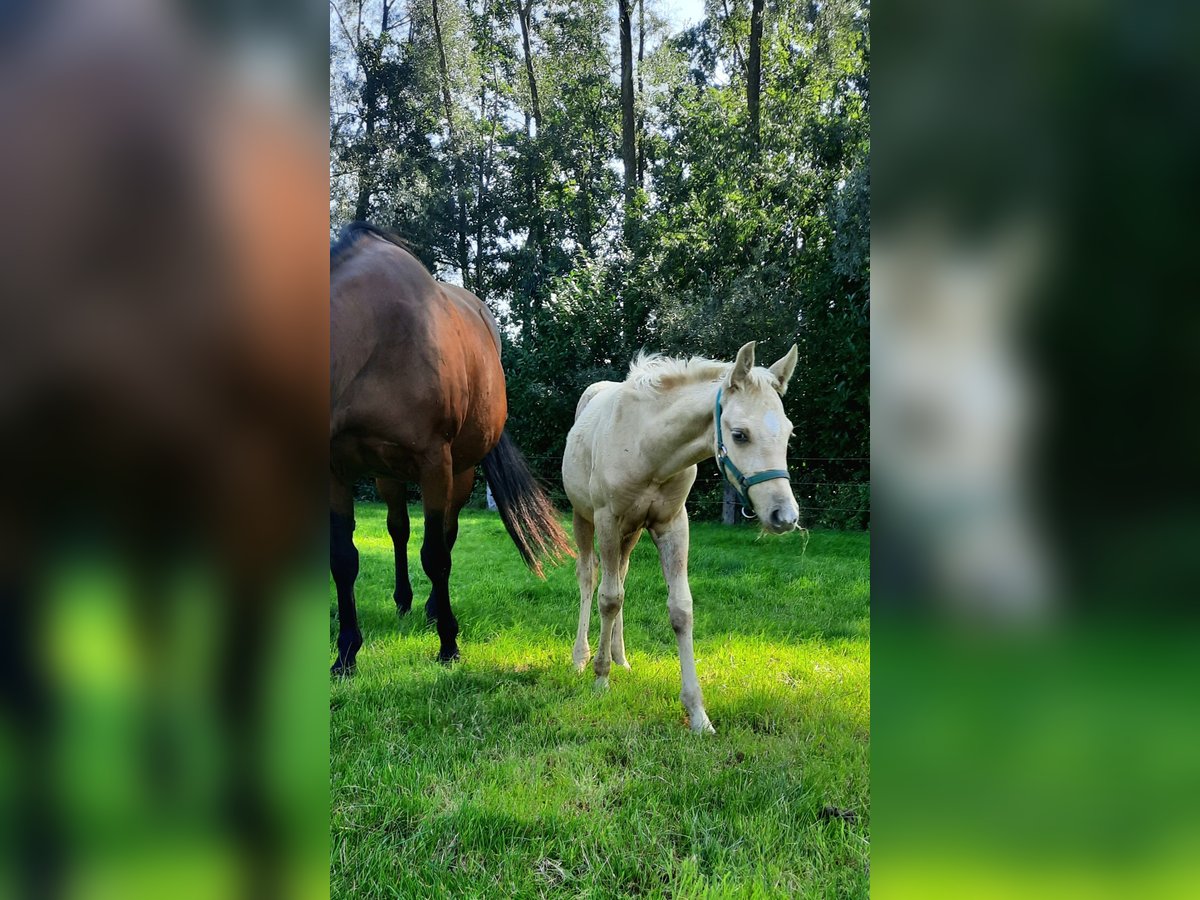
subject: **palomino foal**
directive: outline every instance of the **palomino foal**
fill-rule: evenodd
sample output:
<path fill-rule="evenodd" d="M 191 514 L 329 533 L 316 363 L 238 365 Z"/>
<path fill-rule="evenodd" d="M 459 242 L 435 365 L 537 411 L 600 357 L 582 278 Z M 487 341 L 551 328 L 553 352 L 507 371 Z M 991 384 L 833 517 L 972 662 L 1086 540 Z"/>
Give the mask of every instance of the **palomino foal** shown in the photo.
<path fill-rule="evenodd" d="M 624 584 L 631 552 L 645 528 L 656 542 L 667 587 L 670 620 L 677 637 L 682 679 L 681 699 L 696 733 L 715 731 L 705 711 L 693 654 L 693 604 L 687 577 L 689 529 L 685 503 L 701 461 L 716 456 L 722 472 L 769 531 L 781 534 L 797 527 L 799 511 L 788 480 L 785 451 L 792 427 L 780 402 L 797 363 L 796 346 L 768 369 L 754 367 L 754 341 L 742 347 L 733 364 L 698 358 L 685 360 L 639 355 L 625 381 L 593 383 L 581 397 L 567 441 L 563 465 L 564 486 L 573 508 L 581 607 L 573 658 L 580 672 L 587 663 L 591 604 L 599 568 L 600 638 L 594 661 L 597 688 L 607 687 L 612 661 L 627 668 L 622 623 Z M 598 567 L 594 542 L 599 544 Z"/>

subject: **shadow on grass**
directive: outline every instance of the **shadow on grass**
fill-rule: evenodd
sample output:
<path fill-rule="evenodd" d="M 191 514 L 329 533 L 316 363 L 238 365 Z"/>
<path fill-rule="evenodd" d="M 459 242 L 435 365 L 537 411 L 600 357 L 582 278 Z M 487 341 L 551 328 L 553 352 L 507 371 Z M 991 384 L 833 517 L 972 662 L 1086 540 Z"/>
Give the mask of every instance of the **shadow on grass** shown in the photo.
<path fill-rule="evenodd" d="M 717 560 L 699 562 L 694 552 L 690 580 L 694 599 L 697 641 L 724 634 L 754 636 L 775 640 L 866 638 L 869 630 L 869 574 L 864 542 L 859 540 L 858 557 L 826 556 L 812 546 L 804 556 L 776 558 L 756 546 L 753 557 L 730 564 Z M 543 582 L 521 567 L 511 546 L 482 547 L 463 540 L 455 552 L 455 566 L 451 581 L 451 602 L 462 631 L 462 642 L 486 640 L 507 630 L 529 628 L 554 634 L 569 647 L 573 641 L 580 603 L 572 565 L 553 568 Z M 392 555 L 386 548 L 371 547 L 361 550 L 362 572 L 356 588 L 360 625 L 368 642 L 400 635 L 408 638 L 427 633 L 432 647 L 436 642 L 433 627 L 427 624 L 424 609 L 429 584 L 417 566 L 411 566 L 414 601 L 412 612 L 400 618 L 393 601 Z M 624 616 L 627 641 L 654 653 L 674 652 L 675 643 L 666 610 L 666 589 L 653 546 L 640 546 L 635 551 L 626 585 Z M 596 643 L 599 617 L 593 600 L 591 640 Z M 331 600 L 331 635 L 336 634 L 335 605 Z"/>
<path fill-rule="evenodd" d="M 479 658 L 445 667 L 430 658 L 407 668 L 386 667 L 382 659 L 375 677 L 355 676 L 342 691 L 353 695 L 354 716 L 367 720 L 381 710 L 389 710 L 389 729 L 404 729 L 406 737 L 441 740 L 448 736 L 486 742 L 510 740 L 515 728 L 523 742 L 544 742 L 549 748 L 576 742 L 590 742 L 607 735 L 630 738 L 635 735 L 703 742 L 706 738 L 691 736 L 679 698 L 679 672 L 673 662 L 641 665 L 631 672 L 614 671 L 610 691 L 596 693 L 590 668 L 578 674 L 568 662 L 504 663 Z M 762 670 L 749 665 L 744 670 L 701 672 L 708 710 L 723 735 L 775 736 L 802 733 L 828 732 L 865 745 L 870 737 L 862 683 L 810 673 L 794 678 L 786 668 L 765 684 L 750 680 Z M 333 714 L 342 714 L 346 701 L 335 692 Z"/>

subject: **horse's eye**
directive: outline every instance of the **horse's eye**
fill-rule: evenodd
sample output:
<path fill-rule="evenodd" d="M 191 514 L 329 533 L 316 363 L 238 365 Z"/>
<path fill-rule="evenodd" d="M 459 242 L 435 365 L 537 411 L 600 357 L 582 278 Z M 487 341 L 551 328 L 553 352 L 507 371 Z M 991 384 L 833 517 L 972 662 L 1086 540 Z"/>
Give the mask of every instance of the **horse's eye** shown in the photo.
<path fill-rule="evenodd" d="M 733 429 L 731 433 L 734 441 L 738 443 L 745 443 L 749 441 L 748 435 L 742 429 Z"/>

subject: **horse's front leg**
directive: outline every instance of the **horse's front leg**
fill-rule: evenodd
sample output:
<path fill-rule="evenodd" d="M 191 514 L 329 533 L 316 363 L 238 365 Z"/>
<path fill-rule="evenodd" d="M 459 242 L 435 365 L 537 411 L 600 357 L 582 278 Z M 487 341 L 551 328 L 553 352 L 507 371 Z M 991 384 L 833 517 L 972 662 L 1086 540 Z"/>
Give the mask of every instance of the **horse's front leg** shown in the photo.
<path fill-rule="evenodd" d="M 407 546 L 410 535 L 410 524 L 407 506 L 407 487 L 405 482 L 394 478 L 378 477 L 376 481 L 377 492 L 387 505 L 387 529 L 393 543 L 395 572 L 395 584 L 393 597 L 399 615 L 406 615 L 411 610 L 413 595 L 408 569 Z"/>
<path fill-rule="evenodd" d="M 652 534 L 659 551 L 662 568 L 668 589 L 668 606 L 671 625 L 676 634 L 682 679 L 681 701 L 689 715 L 692 729 L 695 733 L 715 733 L 704 707 L 702 693 L 697 677 L 693 647 L 693 605 L 687 575 L 687 565 L 689 545 L 689 528 L 686 510 L 682 509 L 665 525 L 652 530 Z"/>

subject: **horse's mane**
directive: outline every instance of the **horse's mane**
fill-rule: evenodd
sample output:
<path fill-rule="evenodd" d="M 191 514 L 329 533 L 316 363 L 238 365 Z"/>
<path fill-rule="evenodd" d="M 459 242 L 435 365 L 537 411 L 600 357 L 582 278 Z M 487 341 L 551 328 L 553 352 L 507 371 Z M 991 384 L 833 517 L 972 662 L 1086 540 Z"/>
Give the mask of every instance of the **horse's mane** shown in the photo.
<path fill-rule="evenodd" d="M 685 385 L 719 381 L 730 371 L 732 364 L 698 356 L 687 358 L 677 358 L 641 351 L 631 364 L 625 383 L 643 390 L 656 393 Z M 756 386 L 763 388 L 772 387 L 770 373 L 758 367 L 751 369 L 749 377 Z"/>
<path fill-rule="evenodd" d="M 349 257 L 361 238 L 368 236 L 391 243 L 405 250 L 416 257 L 408 243 L 397 234 L 366 222 L 354 221 L 343 227 L 336 241 L 330 245 L 330 268 L 331 272 Z"/>

